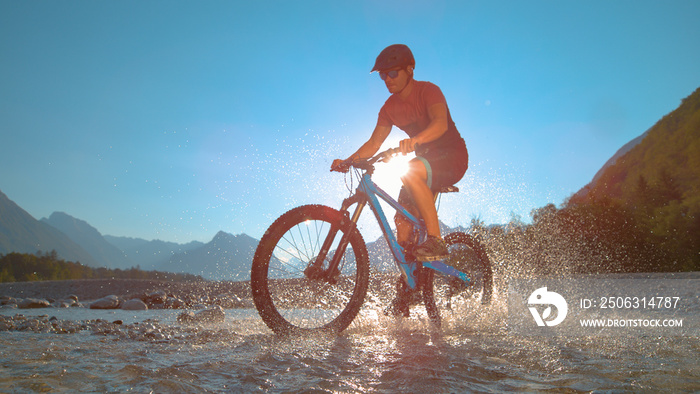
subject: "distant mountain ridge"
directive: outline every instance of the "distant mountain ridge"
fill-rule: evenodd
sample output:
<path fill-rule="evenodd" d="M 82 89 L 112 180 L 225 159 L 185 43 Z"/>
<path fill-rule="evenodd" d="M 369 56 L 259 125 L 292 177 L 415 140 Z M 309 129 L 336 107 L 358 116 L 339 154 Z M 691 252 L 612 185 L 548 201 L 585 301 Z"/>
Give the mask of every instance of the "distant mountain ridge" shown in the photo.
<path fill-rule="evenodd" d="M 143 270 L 157 270 L 180 273 L 204 273 L 205 279 L 238 280 L 249 279 L 250 266 L 258 241 L 244 234 L 234 236 L 221 231 L 207 244 L 196 241 L 185 244 L 180 244 L 158 240 L 148 241 L 143 239 L 103 235 L 88 223 L 62 212 L 55 212 L 48 218 L 37 220 L 10 199 L 0 190 L 0 254 L 50 252 L 55 250 L 60 259 L 79 262 L 90 267 L 100 268 L 126 269 L 138 266 Z"/>
<path fill-rule="evenodd" d="M 166 262 L 174 255 L 202 247 L 204 243 L 197 241 L 193 241 L 186 244 L 156 240 L 149 241 L 145 239 L 104 235 L 105 240 L 118 248 L 137 266 L 145 270 L 154 270 L 162 265 Z"/>
<path fill-rule="evenodd" d="M 220 231 L 215 236 L 210 242 L 199 248 L 174 255 L 168 262 L 158 268 L 170 272 L 177 272 L 194 273 L 208 279 L 238 281 L 250 279 L 250 271 L 254 254 L 258 244 L 257 240 L 245 234 L 233 235 Z"/>
<path fill-rule="evenodd" d="M 76 261 L 91 267 L 97 267 L 101 266 L 92 256 L 64 233 L 50 225 L 37 220 L 11 200 L 0 190 L 0 254 L 6 254 L 12 252 L 25 253 L 50 252 L 54 249 L 61 258 L 72 261 Z"/>
<path fill-rule="evenodd" d="M 106 240 L 99 231 L 84 221 L 75 218 L 63 212 L 53 212 L 48 219 L 43 217 L 41 221 L 56 228 L 65 234 L 85 250 L 106 268 L 118 269 L 126 269 L 135 266 L 134 262 L 126 256 L 124 252 Z"/>

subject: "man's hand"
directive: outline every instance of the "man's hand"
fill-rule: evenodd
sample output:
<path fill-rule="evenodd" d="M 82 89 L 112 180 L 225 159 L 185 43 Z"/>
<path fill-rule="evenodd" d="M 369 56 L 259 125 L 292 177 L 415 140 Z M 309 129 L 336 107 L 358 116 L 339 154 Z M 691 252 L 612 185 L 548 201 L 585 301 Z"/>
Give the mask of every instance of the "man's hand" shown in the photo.
<path fill-rule="evenodd" d="M 346 173 L 349 171 L 349 166 L 345 160 L 339 159 L 335 159 L 332 164 L 331 167 L 331 171 L 335 171 L 339 172 Z"/>
<path fill-rule="evenodd" d="M 409 138 L 410 139 L 405 139 L 400 141 L 399 146 L 400 149 L 402 154 L 405 155 L 414 151 L 417 144 L 414 140 Z"/>

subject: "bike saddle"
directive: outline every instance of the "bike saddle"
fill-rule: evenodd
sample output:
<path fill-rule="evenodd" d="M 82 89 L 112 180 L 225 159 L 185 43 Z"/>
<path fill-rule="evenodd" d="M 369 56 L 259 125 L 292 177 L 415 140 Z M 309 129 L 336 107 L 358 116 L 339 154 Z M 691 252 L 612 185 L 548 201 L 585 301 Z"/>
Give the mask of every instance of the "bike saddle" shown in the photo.
<path fill-rule="evenodd" d="M 449 186 L 445 186 L 439 189 L 438 192 L 440 193 L 444 193 L 459 192 L 459 188 L 457 186 L 453 185 Z"/>

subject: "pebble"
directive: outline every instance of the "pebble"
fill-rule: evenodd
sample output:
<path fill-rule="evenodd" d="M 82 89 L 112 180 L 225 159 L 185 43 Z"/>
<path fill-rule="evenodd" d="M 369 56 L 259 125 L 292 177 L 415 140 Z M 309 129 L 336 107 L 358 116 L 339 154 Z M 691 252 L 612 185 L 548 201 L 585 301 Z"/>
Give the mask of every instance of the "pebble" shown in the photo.
<path fill-rule="evenodd" d="M 206 295 L 198 295 L 188 294 L 183 297 L 165 293 L 167 292 L 160 290 L 135 297 L 131 296 L 128 300 L 115 295 L 108 295 L 87 304 L 90 309 L 116 309 L 137 310 L 160 309 L 206 309 L 216 304 L 224 309 L 247 308 L 253 308 L 253 302 L 249 297 L 243 298 L 231 293 L 220 294 L 215 297 L 210 297 Z M 78 299 L 76 295 L 71 294 L 64 298 L 56 300 L 37 298 L 17 298 L 6 296 L 0 296 L 0 308 L 27 309 L 57 307 L 55 308 L 86 307 Z"/>
<path fill-rule="evenodd" d="M 130 299 L 132 300 L 128 300 L 121 304 L 120 308 L 124 310 L 147 310 L 149 309 L 147 304 L 143 301 L 139 299 Z"/>
<path fill-rule="evenodd" d="M 217 325 L 176 325 L 172 326 L 164 325 L 155 320 L 148 320 L 131 324 L 125 324 L 122 320 L 108 321 L 101 319 L 79 321 L 63 320 L 46 315 L 38 316 L 26 316 L 22 314 L 17 314 L 13 316 L 6 316 L 0 315 L 0 332 L 7 331 L 14 331 L 49 334 L 76 334 L 82 332 L 90 333 L 94 335 L 112 337 L 119 340 L 130 340 L 154 342 L 201 343 L 216 341 L 231 341 L 238 337 L 237 333 Z"/>
<path fill-rule="evenodd" d="M 206 309 L 200 311 L 196 313 L 190 311 L 184 312 L 178 316 L 177 321 L 181 323 L 188 324 L 196 324 L 219 323 L 223 322 L 225 319 L 225 313 L 222 307 L 216 305 L 216 306 Z"/>
<path fill-rule="evenodd" d="M 254 307 L 250 298 L 242 298 L 232 293 L 220 294 L 214 297 L 201 293 L 186 293 L 183 297 L 160 291 L 155 291 L 135 297 L 131 295 L 127 301 L 113 294 L 89 303 L 81 303 L 77 296 L 73 294 L 55 300 L 39 298 L 19 298 L 7 296 L 0 296 L 0 308 L 20 310 L 34 308 L 65 308 L 69 307 L 113 309 L 122 308 L 129 310 L 162 309 L 194 309 L 198 312 L 183 312 L 178 318 L 176 326 L 165 326 L 154 320 L 147 320 L 140 323 L 126 324 L 121 320 L 108 321 L 100 319 L 79 321 L 59 319 L 55 316 L 44 315 L 28 317 L 21 313 L 10 316 L 0 315 L 0 332 L 7 331 L 58 334 L 74 334 L 86 332 L 96 335 L 141 341 L 203 343 L 220 340 L 229 342 L 237 337 L 235 333 L 221 326 L 225 319 L 225 309 Z"/>

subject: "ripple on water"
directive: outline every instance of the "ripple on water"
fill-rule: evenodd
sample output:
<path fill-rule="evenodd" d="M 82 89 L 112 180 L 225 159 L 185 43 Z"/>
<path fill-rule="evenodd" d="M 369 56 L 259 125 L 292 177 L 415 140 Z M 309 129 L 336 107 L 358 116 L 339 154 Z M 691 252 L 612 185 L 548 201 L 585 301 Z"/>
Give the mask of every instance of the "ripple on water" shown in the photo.
<path fill-rule="evenodd" d="M 700 342 L 699 338 L 623 337 L 542 338 L 512 335 L 502 328 L 506 314 L 504 303 L 496 296 L 494 304 L 478 313 L 468 307 L 446 318 L 441 330 L 434 329 L 425 318 L 395 319 L 384 316 L 381 307 L 364 309 L 357 321 L 342 336 L 282 338 L 272 335 L 253 311 L 229 311 L 223 324 L 184 327 L 176 322 L 177 311 L 119 312 L 99 316 L 108 324 L 121 319 L 123 324 L 105 329 L 82 330 L 73 334 L 59 334 L 9 331 L 0 332 L 0 392 L 66 391 L 71 392 L 233 392 L 317 390 L 321 392 L 395 392 L 399 390 L 418 392 L 583 391 L 672 391 L 691 392 L 700 390 Z M 78 320 L 96 319 L 96 315 L 86 310 L 59 318 L 80 316 Z M 162 337 L 146 333 L 160 332 Z"/>

